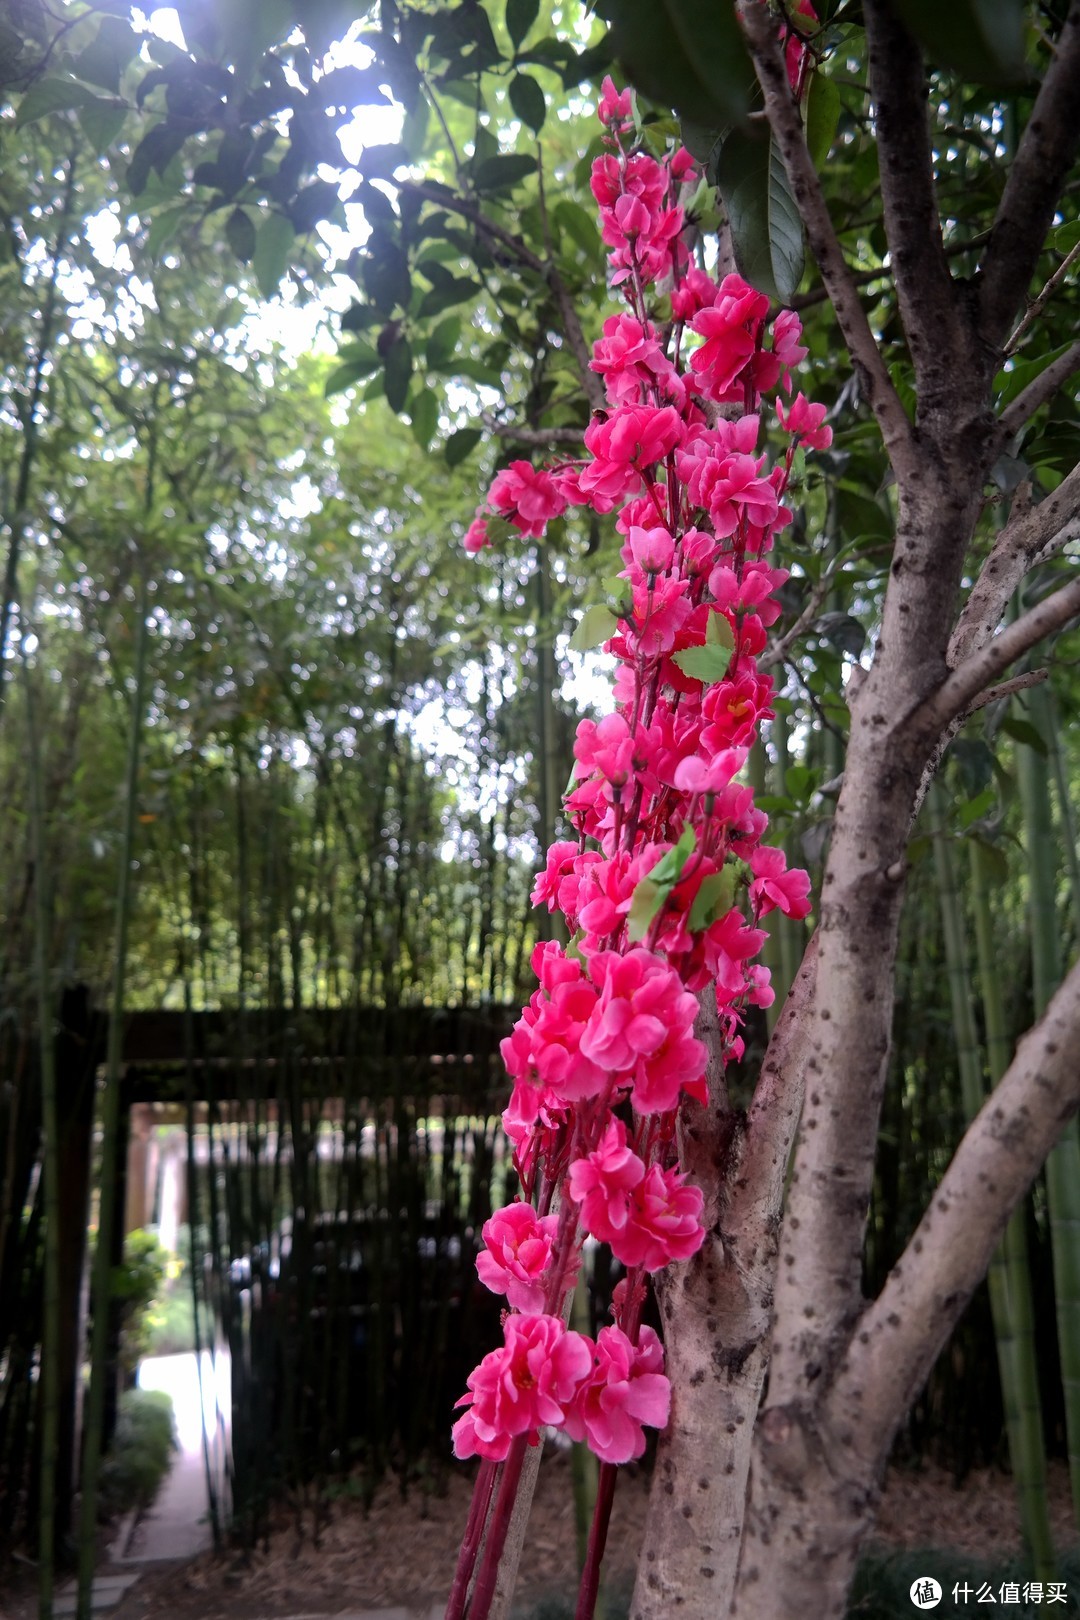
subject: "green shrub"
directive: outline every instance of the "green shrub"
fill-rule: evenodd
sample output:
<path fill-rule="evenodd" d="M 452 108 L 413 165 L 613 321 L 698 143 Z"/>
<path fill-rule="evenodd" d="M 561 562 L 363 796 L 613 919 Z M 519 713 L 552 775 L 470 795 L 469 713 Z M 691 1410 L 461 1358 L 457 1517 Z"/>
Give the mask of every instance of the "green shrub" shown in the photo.
<path fill-rule="evenodd" d="M 170 1466 L 173 1451 L 178 1447 L 171 1398 L 162 1391 L 134 1389 L 125 1392 L 120 1398 L 116 1428 L 110 1448 L 102 1464 L 100 1487 L 102 1517 L 111 1518 L 135 1508 L 143 1510 L 151 1503 Z"/>

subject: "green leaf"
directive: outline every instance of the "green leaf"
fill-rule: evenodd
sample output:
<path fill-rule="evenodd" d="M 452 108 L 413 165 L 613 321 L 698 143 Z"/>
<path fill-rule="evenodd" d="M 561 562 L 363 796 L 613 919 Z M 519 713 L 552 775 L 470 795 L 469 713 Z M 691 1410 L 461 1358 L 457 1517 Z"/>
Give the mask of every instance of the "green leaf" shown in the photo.
<path fill-rule="evenodd" d="M 671 886 L 663 886 L 646 877 L 640 880 L 634 889 L 628 914 L 628 938 L 633 943 L 639 943 L 644 940 L 654 919 L 669 895 Z"/>
<path fill-rule="evenodd" d="M 534 78 L 518 73 L 511 81 L 509 88 L 509 100 L 515 115 L 537 135 L 544 124 L 547 109 L 545 96 L 540 86 Z"/>
<path fill-rule="evenodd" d="M 74 60 L 72 68 L 78 78 L 115 93 L 119 93 L 121 73 L 138 49 L 139 41 L 129 22 L 118 16 L 104 18 L 94 39 Z"/>
<path fill-rule="evenodd" d="M 424 387 L 416 397 L 411 408 L 410 417 L 413 436 L 421 449 L 426 451 L 437 428 L 439 411 L 437 394 L 430 388 Z"/>
<path fill-rule="evenodd" d="M 289 257 L 295 240 L 295 231 L 290 221 L 282 215 L 276 214 L 270 215 L 258 228 L 255 249 L 253 255 L 253 265 L 258 285 L 263 297 L 269 299 L 275 296 L 287 269 Z"/>
<path fill-rule="evenodd" d="M 526 154 L 500 154 L 480 162 L 473 171 L 473 185 L 478 192 L 488 193 L 511 188 L 536 171 L 536 159 Z"/>
<path fill-rule="evenodd" d="M 734 902 L 736 875 L 734 867 L 725 866 L 721 871 L 707 875 L 701 882 L 689 913 L 688 926 L 692 933 L 706 928 L 729 912 Z"/>
<path fill-rule="evenodd" d="M 366 343 L 357 341 L 343 347 L 338 356 L 338 364 L 330 373 L 324 386 L 324 396 L 329 397 L 372 375 L 382 367 L 382 360 L 374 347 Z"/>
<path fill-rule="evenodd" d="M 506 30 L 516 53 L 535 22 L 539 13 L 539 0 L 507 0 L 505 11 Z"/>
<path fill-rule="evenodd" d="M 657 884 L 673 887 L 678 881 L 688 860 L 696 845 L 696 836 L 693 829 L 688 826 L 683 831 L 677 843 L 667 850 L 647 876 Z"/>
<path fill-rule="evenodd" d="M 1022 0 L 895 0 L 896 11 L 934 63 L 954 69 L 977 83 L 997 86 L 1023 83 L 1028 76 L 1025 63 L 1025 6 Z"/>
<path fill-rule="evenodd" d="M 685 675 L 709 685 L 721 680 L 729 667 L 732 654 L 730 649 L 706 645 L 701 645 L 680 650 L 672 654 L 673 660 Z"/>
<path fill-rule="evenodd" d="M 471 300 L 483 290 L 481 283 L 471 278 L 461 277 L 450 277 L 447 281 L 431 288 L 422 298 L 416 315 L 421 319 L 431 318 L 447 309 Z"/>
<path fill-rule="evenodd" d="M 387 351 L 385 359 L 385 389 L 387 402 L 396 414 L 404 410 L 413 368 L 411 345 L 405 337 L 399 337 Z"/>
<path fill-rule="evenodd" d="M 611 610 L 604 604 L 595 604 L 585 610 L 570 639 L 569 646 L 573 651 L 584 652 L 600 646 L 617 632 L 618 622 Z"/>
<path fill-rule="evenodd" d="M 711 612 L 706 625 L 706 636 L 704 644 L 680 650 L 672 655 L 675 662 L 682 671 L 691 678 L 710 684 L 722 679 L 728 668 L 734 651 L 734 636 L 730 625 L 723 613 Z"/>
<path fill-rule="evenodd" d="M 755 76 L 733 4 L 711 0 L 599 0 L 597 10 L 611 23 L 611 46 L 632 82 L 654 100 L 703 125 L 718 129 L 744 122 Z"/>
<path fill-rule="evenodd" d="M 183 203 L 157 213 L 149 225 L 146 241 L 146 249 L 151 258 L 157 258 L 172 240 L 189 212 L 189 204 Z"/>
<path fill-rule="evenodd" d="M 453 356 L 461 331 L 461 317 L 451 316 L 443 320 L 429 335 L 426 345 L 426 356 L 428 365 L 434 368 L 445 364 Z"/>
<path fill-rule="evenodd" d="M 16 127 L 20 128 L 53 113 L 84 107 L 90 100 L 95 100 L 90 91 L 70 78 L 44 78 L 37 81 L 21 98 L 16 114 Z"/>
<path fill-rule="evenodd" d="M 386 143 L 369 146 L 362 151 L 357 167 L 360 173 L 367 179 L 378 178 L 391 178 L 395 170 L 408 162 L 408 154 L 401 143 Z"/>
<path fill-rule="evenodd" d="M 594 216 L 590 214 L 580 205 L 568 200 L 562 200 L 556 206 L 552 214 L 561 231 L 568 235 L 587 258 L 595 260 L 600 254 L 600 238 Z"/>
<path fill-rule="evenodd" d="M 840 93 L 835 84 L 820 71 L 815 71 L 811 77 L 806 106 L 806 141 L 815 168 L 820 171 L 824 168 L 836 133 L 841 107 Z"/>
<path fill-rule="evenodd" d="M 1001 720 L 1000 729 L 1016 741 L 1032 749 L 1044 759 L 1048 756 L 1047 744 L 1040 731 L 1030 722 L 1018 716 L 1007 715 Z"/>
<path fill-rule="evenodd" d="M 252 261 L 256 248 L 256 229 L 250 217 L 240 206 L 231 211 L 225 226 L 226 236 L 229 246 L 239 261 L 246 264 Z"/>
<path fill-rule="evenodd" d="M 121 133 L 129 110 L 127 104 L 122 101 L 103 98 L 93 98 L 78 113 L 79 123 L 92 147 L 100 154 L 106 153 Z"/>
<path fill-rule="evenodd" d="M 802 222 L 790 190 L 780 155 L 770 131 L 744 131 L 735 129 L 724 138 L 717 164 L 717 179 L 729 221 L 737 269 L 751 285 L 781 303 L 787 303 L 797 289 L 803 271 L 803 243 Z"/>
<path fill-rule="evenodd" d="M 479 429 L 464 428 L 456 431 L 447 440 L 445 448 L 445 458 L 448 466 L 453 467 L 463 462 L 482 440 L 483 434 Z"/>

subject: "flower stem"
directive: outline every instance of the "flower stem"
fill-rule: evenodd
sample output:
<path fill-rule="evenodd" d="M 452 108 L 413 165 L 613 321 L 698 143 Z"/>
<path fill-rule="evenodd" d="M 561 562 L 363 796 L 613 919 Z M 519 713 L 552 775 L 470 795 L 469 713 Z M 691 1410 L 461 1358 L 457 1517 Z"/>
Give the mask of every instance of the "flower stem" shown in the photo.
<path fill-rule="evenodd" d="M 499 1467 L 498 1463 L 486 1458 L 482 1463 L 475 1483 L 469 1514 L 459 1554 L 453 1582 L 446 1609 L 445 1620 L 462 1620 L 468 1592 Z"/>
<path fill-rule="evenodd" d="M 494 1512 L 491 1517 L 485 1542 L 481 1564 L 469 1610 L 469 1620 L 487 1620 L 494 1595 L 500 1563 L 515 1504 L 528 1439 L 528 1435 L 520 1435 L 513 1442 L 504 1463 Z M 447 1620 L 452 1620 L 448 1610 Z"/>
<path fill-rule="evenodd" d="M 595 1508 L 590 1531 L 587 1555 L 583 1569 L 574 1620 L 592 1620 L 594 1613 L 599 1586 L 601 1564 L 604 1554 L 617 1477 L 617 1466 L 610 1463 L 603 1463 L 600 1468 Z"/>

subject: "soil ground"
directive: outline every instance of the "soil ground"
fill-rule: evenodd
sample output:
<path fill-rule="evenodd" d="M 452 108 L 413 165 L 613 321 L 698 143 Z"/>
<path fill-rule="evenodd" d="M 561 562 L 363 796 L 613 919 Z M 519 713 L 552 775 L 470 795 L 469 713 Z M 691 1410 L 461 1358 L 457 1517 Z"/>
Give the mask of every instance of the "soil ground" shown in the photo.
<path fill-rule="evenodd" d="M 344 1498 L 334 1505 L 315 1545 L 308 1520 L 301 1531 L 295 1516 L 282 1511 L 267 1546 L 246 1557 L 207 1554 L 183 1565 L 149 1567 L 113 1614 L 116 1620 L 272 1620 L 282 1616 L 325 1615 L 396 1605 L 424 1611 L 445 1595 L 471 1491 L 471 1475 L 464 1469 L 451 1471 L 444 1494 L 426 1494 L 414 1486 L 405 1498 L 393 1484 L 383 1486 L 367 1514 L 358 1502 Z M 1011 1479 L 997 1470 L 977 1470 L 958 1487 L 947 1471 L 931 1466 L 890 1472 L 876 1540 L 890 1548 L 949 1548 L 974 1559 L 1000 1560 L 1019 1549 L 1019 1527 Z M 569 1594 L 574 1584 L 574 1529 L 569 1462 L 563 1454 L 548 1454 L 543 1466 L 517 1593 L 523 1608 L 550 1594 Z M 648 1481 L 633 1467 L 624 1470 L 616 1497 L 607 1560 L 608 1578 L 614 1591 L 629 1587 L 645 1515 Z M 1052 1517 L 1059 1548 L 1074 1542 L 1066 1468 L 1051 1464 Z M 36 1608 L 29 1586 L 10 1606 L 0 1601 L 0 1618 L 31 1620 Z"/>

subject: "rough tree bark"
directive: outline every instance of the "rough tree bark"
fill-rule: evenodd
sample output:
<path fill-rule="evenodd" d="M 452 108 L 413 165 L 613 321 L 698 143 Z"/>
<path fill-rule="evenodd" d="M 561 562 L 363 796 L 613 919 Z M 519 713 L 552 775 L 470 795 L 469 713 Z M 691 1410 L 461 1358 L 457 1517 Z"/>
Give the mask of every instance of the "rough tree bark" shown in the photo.
<path fill-rule="evenodd" d="M 1000 1231 L 1080 1100 L 1080 1074 L 1070 1056 L 1080 1041 L 1080 966 L 1074 968 L 969 1131 L 910 1245 L 875 1302 L 862 1298 L 862 1248 L 890 1038 L 896 949 L 909 830 L 945 740 L 1013 661 L 1080 612 L 1080 579 L 1073 569 L 1039 606 L 997 634 L 1008 599 L 1026 571 L 1061 547 L 1080 525 L 1080 471 L 1036 507 L 1020 503 L 961 602 L 989 470 L 1010 436 L 1080 365 L 1080 344 L 995 420 L 990 389 L 1011 327 L 1020 311 L 1080 137 L 1080 5 L 1072 5 L 1016 154 L 978 275 L 972 284 L 951 277 L 935 198 L 924 61 L 887 0 L 864 0 L 869 66 L 890 261 L 918 399 L 910 422 L 877 349 L 809 156 L 769 9 L 749 2 L 740 7 L 769 120 L 841 331 L 888 450 L 896 483 L 898 517 L 889 580 L 872 665 L 851 698 L 851 733 L 813 946 L 773 1040 L 746 1124 L 733 1114 L 718 1076 L 707 1119 L 688 1107 L 683 1129 L 688 1163 L 715 1192 L 711 1240 L 693 1263 L 674 1269 L 661 1296 L 675 1393 L 671 1429 L 663 1441 L 632 1613 L 635 1620 L 679 1614 L 689 1620 L 788 1620 L 796 1612 L 841 1616 L 859 1544 L 871 1526 L 888 1452 L 897 1429 L 987 1265 Z M 801 1107 L 803 1119 L 780 1232 L 783 1169 Z M 757 1407 L 767 1364 L 768 1399 Z"/>

